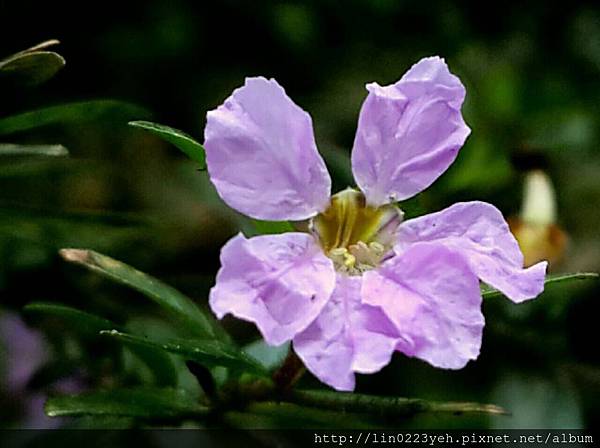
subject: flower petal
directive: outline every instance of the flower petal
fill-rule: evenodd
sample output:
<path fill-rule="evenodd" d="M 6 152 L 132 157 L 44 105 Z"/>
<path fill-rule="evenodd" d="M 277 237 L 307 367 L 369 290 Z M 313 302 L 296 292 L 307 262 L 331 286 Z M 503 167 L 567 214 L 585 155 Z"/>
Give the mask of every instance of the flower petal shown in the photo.
<path fill-rule="evenodd" d="M 444 61 L 438 57 L 424 58 L 412 67 L 396 84 L 382 87 L 375 83 L 367 84 L 368 95 L 361 109 L 352 155 L 352 165 L 355 178 L 370 205 L 376 206 L 409 198 L 431 185 L 449 166 L 455 159 L 459 150 L 470 132 L 462 117 L 460 109 L 465 96 L 465 90 L 459 79 L 450 73 Z"/>
<path fill-rule="evenodd" d="M 335 273 L 332 261 L 325 256 L 311 235 L 300 233 L 287 233 L 278 235 L 267 235 L 246 239 L 243 235 L 239 234 L 226 243 L 221 252 L 221 267 L 216 278 L 216 284 L 210 291 L 209 303 L 214 313 L 221 319 L 228 312 L 241 319 L 247 320 L 255 323 L 268 344 L 279 345 L 292 339 L 294 335 L 303 330 L 316 318 L 333 292 L 335 285 Z"/>
<path fill-rule="evenodd" d="M 362 288 L 363 302 L 375 306 L 380 306 L 398 330 L 401 339 L 396 348 L 409 356 L 418 357 L 437 367 L 455 369 L 462 368 L 469 360 L 477 358 L 480 350 L 484 320 L 481 310 L 481 296 L 478 281 L 461 255 L 439 244 L 424 243 L 413 246 L 403 253 L 388 260 L 377 269 L 365 273 Z"/>
<path fill-rule="evenodd" d="M 0 317 L 0 341 L 3 347 L 4 382 L 4 386 L 10 394 L 18 394 L 27 387 L 28 382 L 38 370 L 42 366 L 48 362 L 49 347 L 42 334 L 38 330 L 30 329 L 18 314 L 6 310 Z"/>
<path fill-rule="evenodd" d="M 474 201 L 472 202 L 457 203 L 442 211 L 406 221 L 399 226 L 395 251 L 400 253 L 412 244 L 424 241 L 437 241 L 463 254 L 475 274 L 484 282 L 503 292 L 508 298 L 517 303 L 536 297 L 543 291 L 547 262 L 542 262 L 523 270 L 523 255 L 501 212 L 492 205 L 484 202 Z"/>
<path fill-rule="evenodd" d="M 305 330 L 294 338 L 293 343 L 294 349 L 310 371 L 320 380 L 338 390 L 350 391 L 354 389 L 355 383 L 354 372 L 367 373 L 376 372 L 389 363 L 398 339 L 395 328 L 379 308 L 362 304 L 360 294 L 362 277 L 338 274 L 336 288 L 327 304 L 316 320 Z"/>
<path fill-rule="evenodd" d="M 207 114 L 207 124 L 205 130 L 205 144 L 208 171 L 211 179 L 221 197 L 228 205 L 242 213 L 257 219 L 272 220 L 302 220 L 313 216 L 327 207 L 331 186 L 331 180 L 323 160 L 317 151 L 310 116 L 293 102 L 276 81 L 260 78 L 247 78 L 244 86 L 234 91 L 224 104 Z"/>

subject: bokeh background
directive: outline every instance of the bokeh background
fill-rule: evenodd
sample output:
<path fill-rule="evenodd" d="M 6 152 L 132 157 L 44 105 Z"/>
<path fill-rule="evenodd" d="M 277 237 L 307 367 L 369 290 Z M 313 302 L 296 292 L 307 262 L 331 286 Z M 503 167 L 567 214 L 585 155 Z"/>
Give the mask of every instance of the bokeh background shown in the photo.
<path fill-rule="evenodd" d="M 317 142 L 333 176 L 336 190 L 353 184 L 348 158 L 366 82 L 393 83 L 422 56 L 442 55 L 468 88 L 463 114 L 473 131 L 454 165 L 430 189 L 403 205 L 409 217 L 438 210 L 456 201 L 479 199 L 494 203 L 508 216 L 518 217 L 523 199 L 523 183 L 529 169 L 542 169 L 552 181 L 556 193 L 557 221 L 553 224 L 564 236 L 552 272 L 600 271 L 600 8 L 596 2 L 473 2 L 460 7 L 444 1 L 336 0 L 246 2 L 229 0 L 200 2 L 169 0 L 82 2 L 0 1 L 0 57 L 14 53 L 49 38 L 57 38 L 68 65 L 52 80 L 34 88 L 13 87 L 0 90 L 1 117 L 39 107 L 100 98 L 122 101 L 103 108 L 68 114 L 53 125 L 0 137 L 8 143 L 60 143 L 70 150 L 70 158 L 0 158 L 0 330 L 1 344 L 0 421 L 10 427 L 46 427 L 59 425 L 42 414 L 42 402 L 48 393 L 139 382 L 146 372 L 125 358 L 126 375 L 117 376 L 110 348 L 95 340 L 82 340 L 58 320 L 24 318 L 21 307 L 34 300 L 66 303 L 151 332 L 160 330 L 159 311 L 136 295 L 65 263 L 56 253 L 62 247 L 88 247 L 125 261 L 168 282 L 204 305 L 218 267 L 219 248 L 240 229 L 251 231 L 249 223 L 221 203 L 204 173 L 175 148 L 146 133 L 127 126 L 128 119 L 149 119 L 182 129 L 201 141 L 206 111 L 217 107 L 247 76 L 262 75 L 277 78 L 291 97 L 313 116 Z M 444 400 L 472 400 L 496 403 L 511 409 L 513 417 L 420 417 L 394 423 L 394 427 L 591 428 L 600 426 L 600 351 L 598 347 L 599 286 L 595 281 L 553 287 L 538 301 L 515 306 L 503 299 L 491 299 L 483 305 L 487 323 L 481 357 L 461 371 L 438 370 L 399 354 L 380 374 L 359 377 L 357 391 Z M 252 342 L 259 337 L 254 327 L 226 318 L 225 324 L 239 342 Z M 319 387 L 308 374 L 302 381 L 308 386 Z"/>

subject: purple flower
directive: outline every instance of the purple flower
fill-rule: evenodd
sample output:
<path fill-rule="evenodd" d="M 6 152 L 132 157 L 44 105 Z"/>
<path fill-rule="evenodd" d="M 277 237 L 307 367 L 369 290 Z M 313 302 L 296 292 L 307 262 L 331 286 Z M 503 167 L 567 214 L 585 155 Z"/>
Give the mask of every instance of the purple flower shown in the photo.
<path fill-rule="evenodd" d="M 62 419 L 52 419 L 44 414 L 44 402 L 47 398 L 45 393 L 28 390 L 27 385 L 37 370 L 49 361 L 49 346 L 40 332 L 29 328 L 16 313 L 5 311 L 0 316 L 0 340 L 3 346 L 2 366 L 5 370 L 2 380 L 4 388 L 10 400 L 17 400 L 23 414 L 18 416 L 18 424 L 21 429 L 47 429 L 57 427 L 61 424 Z M 81 389 L 80 381 L 75 378 L 64 378 L 53 385 L 52 390 L 66 393 L 72 393 Z"/>
<path fill-rule="evenodd" d="M 546 262 L 523 270 L 523 256 L 501 213 L 492 205 L 481 202 L 458 203 L 442 211 L 403 222 L 402 213 L 394 203 L 412 197 L 433 183 L 451 164 L 470 132 L 460 112 L 466 89 L 438 56 L 420 60 L 394 85 L 367 84 L 368 95 L 361 109 L 352 155 L 352 169 L 360 190 L 348 189 L 330 197 L 331 180 L 316 147 L 310 116 L 293 102 L 275 80 L 251 77 L 218 108 L 208 113 L 205 142 L 209 175 L 222 199 L 233 208 L 253 218 L 267 220 L 309 220 L 310 232 L 259 236 L 248 239 L 239 234 L 226 243 L 221 252 L 221 268 L 210 294 L 210 307 L 220 319 L 227 313 L 255 323 L 268 344 L 277 345 L 292 339 L 294 349 L 310 371 L 322 381 L 339 390 L 354 390 L 354 373 L 374 373 L 386 365 L 396 350 L 443 368 L 459 369 L 479 354 L 484 324 L 479 279 L 498 289 L 516 303 L 536 297 L 543 289 Z"/>

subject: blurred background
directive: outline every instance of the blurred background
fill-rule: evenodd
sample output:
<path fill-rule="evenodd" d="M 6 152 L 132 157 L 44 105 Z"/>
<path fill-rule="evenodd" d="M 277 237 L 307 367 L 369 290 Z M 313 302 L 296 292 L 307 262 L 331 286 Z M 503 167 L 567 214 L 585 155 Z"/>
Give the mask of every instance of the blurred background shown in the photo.
<path fill-rule="evenodd" d="M 111 347 L 92 338 L 83 339 L 58 320 L 25 317 L 21 307 L 32 301 L 54 301 L 74 306 L 148 332 L 160 331 L 160 312 L 136 295 L 66 263 L 56 254 L 59 247 L 91 248 L 128 263 L 179 288 L 204 306 L 217 269 L 220 246 L 240 229 L 249 230 L 247 221 L 221 204 L 206 175 L 175 148 L 149 134 L 127 126 L 128 119 L 149 119 L 184 130 L 201 142 L 206 111 L 217 107 L 248 75 L 274 77 L 313 118 L 318 146 L 331 170 L 336 190 L 353 184 L 349 160 L 360 105 L 366 95 L 365 82 L 393 83 L 420 57 L 440 54 L 468 88 L 464 116 L 473 131 L 454 165 L 430 189 L 402 205 L 409 217 L 443 208 L 454 202 L 478 199 L 492 202 L 509 217 L 529 261 L 549 257 L 552 272 L 600 271 L 600 6 L 595 2 L 475 2 L 464 8 L 443 1 L 335 0 L 246 2 L 227 0 L 204 2 L 169 0 L 70 3 L 0 0 L 0 59 L 50 38 L 60 39 L 67 66 L 48 82 L 34 87 L 7 84 L 0 86 L 0 142 L 22 144 L 64 144 L 71 157 L 0 157 L 0 420 L 9 427 L 51 427 L 65 423 L 43 416 L 42 405 L 46 394 L 145 381 L 143 369 L 125 356 L 115 362 Z M 512 410 L 512 417 L 421 417 L 394 423 L 394 427 L 600 428 L 600 351 L 597 346 L 600 286 L 596 281 L 554 286 L 539 300 L 517 306 L 497 297 L 483 304 L 487 322 L 481 357 L 461 371 L 444 371 L 398 354 L 380 374 L 359 377 L 357 391 L 441 400 L 472 400 L 496 403 Z M 17 132 L 2 127 L 2 117 L 44 107 L 76 102 L 48 125 Z M 239 342 L 250 343 L 259 337 L 254 327 L 226 318 L 225 324 Z M 308 375 L 302 381 L 315 388 L 319 383 Z M 111 102 L 79 103 L 101 98 Z"/>

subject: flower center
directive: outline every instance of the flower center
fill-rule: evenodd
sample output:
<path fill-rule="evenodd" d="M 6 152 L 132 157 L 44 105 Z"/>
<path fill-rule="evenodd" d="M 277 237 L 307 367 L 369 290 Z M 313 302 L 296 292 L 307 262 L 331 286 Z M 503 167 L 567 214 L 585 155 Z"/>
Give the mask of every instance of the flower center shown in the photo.
<path fill-rule="evenodd" d="M 352 275 L 359 275 L 363 272 L 379 265 L 389 252 L 392 246 L 395 232 L 403 217 L 402 211 L 394 205 L 386 205 L 376 208 L 367 205 L 364 195 L 356 190 L 349 188 L 332 196 L 328 209 L 311 220 L 311 229 L 316 235 L 325 253 L 333 260 L 336 270 Z"/>

